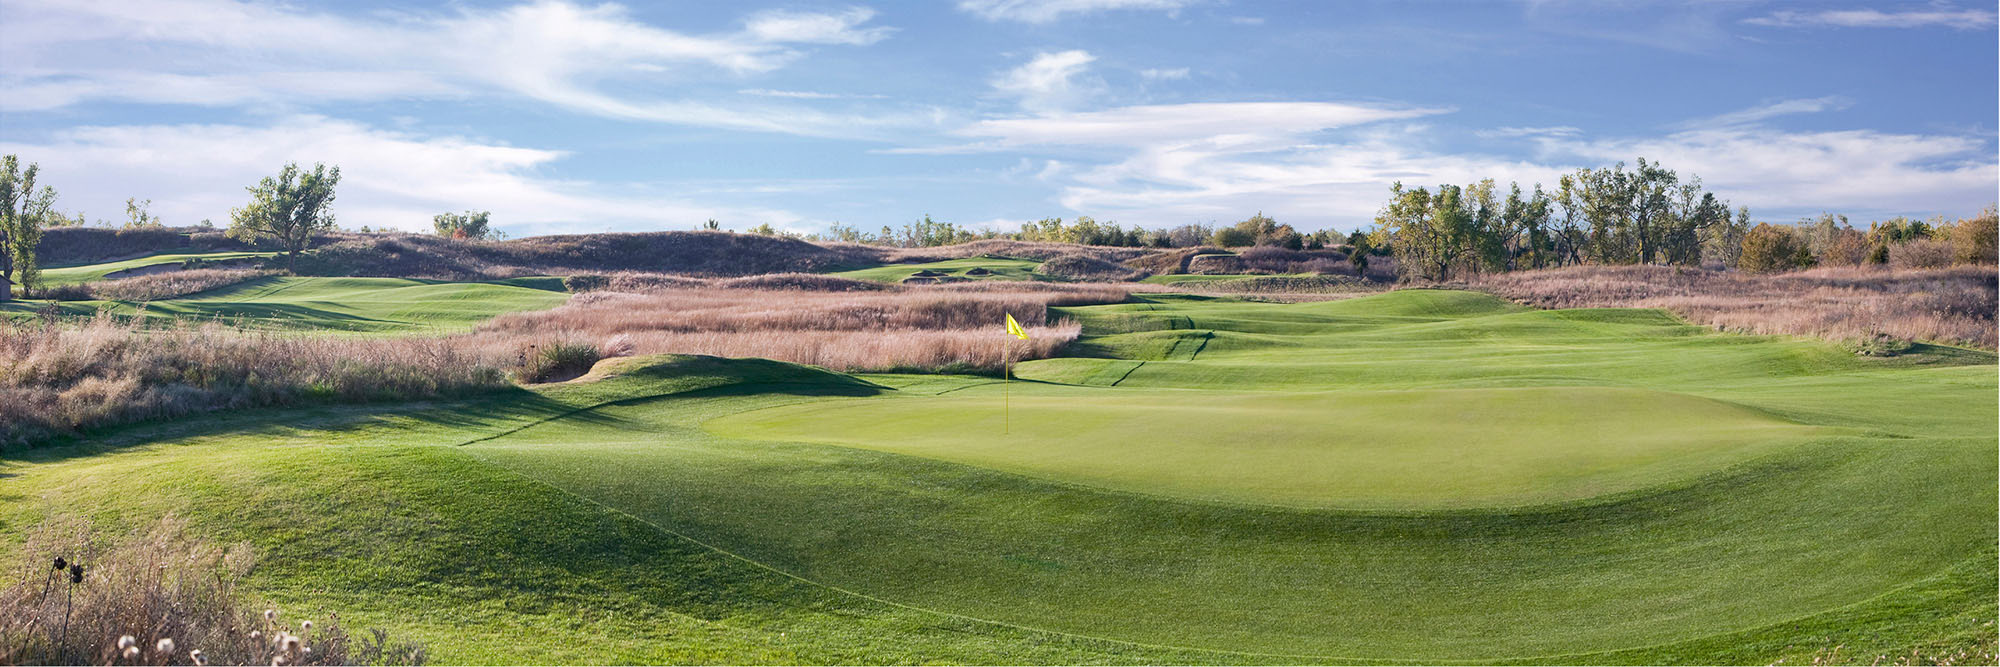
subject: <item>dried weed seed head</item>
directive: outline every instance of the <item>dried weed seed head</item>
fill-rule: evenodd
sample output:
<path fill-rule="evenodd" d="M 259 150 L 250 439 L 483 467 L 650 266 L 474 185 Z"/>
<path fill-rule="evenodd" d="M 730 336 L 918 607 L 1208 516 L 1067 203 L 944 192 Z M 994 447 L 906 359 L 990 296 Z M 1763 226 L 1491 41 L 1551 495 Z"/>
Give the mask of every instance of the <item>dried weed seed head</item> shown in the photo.
<path fill-rule="evenodd" d="M 157 653 L 161 655 L 170 655 L 174 652 L 175 642 L 170 638 L 161 638 L 156 643 L 155 648 Z"/>
<path fill-rule="evenodd" d="M 53 569 L 56 571 L 62 571 L 66 569 L 68 565 L 66 560 L 61 556 L 56 556 L 53 561 Z"/>
<path fill-rule="evenodd" d="M 117 641 L 118 648 L 122 650 L 136 646 L 136 638 L 131 635 L 122 635 Z"/>
<path fill-rule="evenodd" d="M 71 564 L 69 568 L 71 584 L 79 584 L 83 582 L 84 568 L 81 564 Z"/>

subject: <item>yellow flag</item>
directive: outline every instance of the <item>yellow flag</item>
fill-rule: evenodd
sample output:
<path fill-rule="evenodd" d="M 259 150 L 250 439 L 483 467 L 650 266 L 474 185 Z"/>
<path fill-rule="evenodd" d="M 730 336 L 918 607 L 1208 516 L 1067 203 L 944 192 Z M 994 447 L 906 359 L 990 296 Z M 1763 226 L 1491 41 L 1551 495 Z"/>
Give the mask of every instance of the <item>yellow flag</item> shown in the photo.
<path fill-rule="evenodd" d="M 1007 332 L 1021 340 L 1026 340 L 1030 338 L 1024 329 L 1010 314 L 1005 314 L 1005 323 Z"/>

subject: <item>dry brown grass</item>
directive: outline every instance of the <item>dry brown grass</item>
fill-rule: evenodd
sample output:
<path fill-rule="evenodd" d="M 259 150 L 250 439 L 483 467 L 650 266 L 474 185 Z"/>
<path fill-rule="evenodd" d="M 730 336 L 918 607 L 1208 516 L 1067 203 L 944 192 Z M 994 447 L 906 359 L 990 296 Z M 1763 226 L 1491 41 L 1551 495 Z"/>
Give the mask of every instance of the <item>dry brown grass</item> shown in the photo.
<path fill-rule="evenodd" d="M 989 370 L 999 368 L 1009 351 L 998 334 L 1004 317 L 1010 314 L 1030 328 L 1031 340 L 1011 348 L 1017 360 L 1052 356 L 1080 333 L 1076 323 L 1048 321 L 1048 307 L 1118 302 L 1127 298 L 1127 287 L 1108 286 L 976 283 L 972 284 L 862 292 L 820 292 L 761 289 L 661 289 L 642 294 L 601 291 L 578 296 L 566 305 L 552 310 L 502 315 L 476 329 L 468 346 L 502 356 L 525 340 L 587 341 L 609 354 L 683 353 L 736 357 L 755 356 L 849 371 L 876 370 Z"/>
<path fill-rule="evenodd" d="M 94 283 L 88 286 L 91 296 L 100 299 L 134 301 L 150 301 L 180 297 L 232 285 L 256 278 L 277 274 L 273 271 L 252 269 L 191 269 L 142 275 Z"/>
<path fill-rule="evenodd" d="M 466 353 L 450 339 L 417 337 L 385 339 L 314 336 L 234 329 L 217 323 L 181 324 L 159 329 L 142 328 L 142 318 L 120 318 L 102 313 L 82 323 L 29 322 L 0 324 L 0 445 L 95 425 L 174 416 L 209 410 L 318 400 L 363 401 L 429 397 L 506 383 L 491 362 Z"/>
<path fill-rule="evenodd" d="M 421 664 L 425 657 L 421 646 L 389 646 L 380 632 L 372 640 L 352 641 L 334 615 L 319 619 L 296 618 L 256 604 L 237 590 L 237 583 L 254 568 L 254 556 L 248 544 L 222 545 L 192 538 L 183 522 L 169 515 L 141 534 L 114 539 L 94 533 L 82 520 L 56 519 L 38 526 L 12 561 L 18 574 L 13 585 L 0 590 L 0 664 L 264 665 Z"/>
<path fill-rule="evenodd" d="M 1589 266 L 1492 275 L 1480 278 L 1472 287 L 1542 308 L 1607 307 L 1665 308 L 1693 322 L 1728 330 L 1762 334 L 1791 334 L 1850 340 L 1887 335 L 1897 338 L 1994 349 L 1996 342 L 1996 267 L 1962 265 L 1947 268 L 1911 269 L 1834 267 L 1771 275 L 1759 275 L 1654 266 Z"/>

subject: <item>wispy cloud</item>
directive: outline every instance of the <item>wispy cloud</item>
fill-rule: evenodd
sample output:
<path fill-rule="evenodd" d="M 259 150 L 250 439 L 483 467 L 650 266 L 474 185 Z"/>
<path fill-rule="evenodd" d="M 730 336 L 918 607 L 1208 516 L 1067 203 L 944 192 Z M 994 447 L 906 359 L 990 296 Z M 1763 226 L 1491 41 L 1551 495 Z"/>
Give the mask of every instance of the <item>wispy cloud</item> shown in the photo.
<path fill-rule="evenodd" d="M 1164 69 L 1156 68 L 1143 69 L 1139 72 L 1143 79 L 1150 81 L 1184 80 L 1189 78 L 1191 74 L 1190 68 L 1183 67 L 1179 68 L 1168 68 Z"/>
<path fill-rule="evenodd" d="M 1852 101 L 1842 96 L 1828 96 L 1817 98 L 1783 100 L 1709 117 L 1694 119 L 1675 124 L 1678 129 L 1698 129 L 1755 124 L 1778 116 L 1842 110 L 1852 105 Z"/>
<path fill-rule="evenodd" d="M 493 210 L 496 223 L 518 233 L 601 231 L 608 229 L 687 229 L 705 219 L 796 223 L 802 216 L 770 208 L 715 205 L 680 200 L 636 184 L 604 184 L 550 179 L 537 173 L 567 156 L 567 152 L 514 146 L 460 136 L 431 136 L 372 128 L 359 123 L 316 116 L 293 116 L 265 125 L 164 125 L 80 127 L 60 132 L 45 141 L 0 143 L 0 152 L 26 156 L 42 165 L 47 181 L 60 190 L 59 209 L 97 214 L 112 212 L 127 197 L 152 198 L 155 211 L 172 224 L 190 224 L 205 218 L 224 224 L 231 208 L 245 204 L 244 186 L 273 173 L 287 161 L 336 163 L 344 171 L 335 210 L 343 225 L 422 230 L 435 212 L 468 209 Z"/>
<path fill-rule="evenodd" d="M 993 88 L 1002 95 L 1017 99 L 1023 108 L 1034 111 L 1047 111 L 1065 109 L 1101 91 L 1101 83 L 1084 76 L 1086 70 L 1096 57 L 1083 50 L 1068 51 L 1039 53 L 1026 63 L 1002 73 L 992 81 Z"/>
<path fill-rule="evenodd" d="M 881 123 L 877 114 L 843 117 L 802 109 L 771 107 L 722 108 L 712 104 L 654 97 L 660 81 L 708 77 L 743 78 L 781 68 L 801 56 L 800 45 L 864 45 L 886 38 L 890 28 L 866 26 L 874 11 L 857 7 L 833 13 L 763 12 L 746 17 L 739 32 L 693 35 L 643 23 L 618 4 L 585 5 L 549 0 L 492 9 L 466 7 L 444 14 L 373 14 L 354 17 L 227 0 L 169 0 L 129 5 L 20 0 L 8 3 L 8 20 L 0 25 L 0 60 L 10 63 L 0 83 L 10 93 L 0 100 L 0 109 L 19 111 L 58 109 L 96 101 L 299 108 L 334 102 L 509 95 L 601 116 L 749 130 L 835 136 Z"/>
<path fill-rule="evenodd" d="M 1884 11 L 1872 8 L 1852 9 L 1831 9 L 1811 11 L 1783 10 L 1764 16 L 1744 19 L 1747 24 L 1789 28 L 1908 28 L 1941 27 L 1963 30 L 1981 30 L 1994 28 L 1996 24 L 1996 12 L 1982 9 L 1961 9 L 1947 5 L 1934 5 L 1929 8 L 1900 11 Z"/>
<path fill-rule="evenodd" d="M 1115 10 L 1152 10 L 1172 13 L 1195 3 L 1199 0 L 959 0 L 958 9 L 990 21 L 1008 20 L 1030 23 L 1048 23 L 1072 14 L 1089 14 Z"/>

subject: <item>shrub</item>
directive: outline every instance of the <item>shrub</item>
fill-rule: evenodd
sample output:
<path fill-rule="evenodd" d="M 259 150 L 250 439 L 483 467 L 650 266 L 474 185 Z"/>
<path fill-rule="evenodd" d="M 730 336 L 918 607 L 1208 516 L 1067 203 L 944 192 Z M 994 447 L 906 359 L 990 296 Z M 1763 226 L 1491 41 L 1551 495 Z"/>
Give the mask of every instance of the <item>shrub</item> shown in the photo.
<path fill-rule="evenodd" d="M 1954 252 L 1954 260 L 1961 263 L 1992 264 L 1996 263 L 1996 234 L 2000 234 L 2000 224 L 2000 217 L 1995 208 L 1989 206 L 1980 216 L 1959 222 L 1952 230 L 1951 239 Z"/>
<path fill-rule="evenodd" d="M 1215 231 L 1211 241 L 1216 245 L 1225 248 L 1249 246 L 1253 244 L 1256 239 L 1250 232 L 1232 227 L 1225 227 Z"/>
<path fill-rule="evenodd" d="M 1792 230 L 1760 222 L 1745 235 L 1739 268 L 1750 273 L 1781 272 L 1803 267 L 1809 264 L 1809 251 Z"/>
<path fill-rule="evenodd" d="M 579 274 L 564 277 L 562 283 L 566 290 L 573 293 L 578 293 L 603 289 L 609 285 L 610 281 L 607 277 L 601 275 Z"/>
<path fill-rule="evenodd" d="M 41 572 L 0 591 L 0 664 L 147 664 L 302 665 L 384 664 L 419 665 L 426 659 L 422 647 L 408 644 L 390 645 L 384 632 L 372 631 L 373 640 L 352 641 L 334 614 L 318 619 L 297 619 L 257 603 L 236 588 L 255 562 L 249 544 L 221 545 L 190 537 L 184 522 L 168 515 L 142 533 L 118 538 L 98 537 L 84 521 L 69 517 L 41 523 L 17 553 L 31 572 Z"/>
<path fill-rule="evenodd" d="M 1132 268 L 1108 261 L 1081 255 L 1067 255 L 1048 260 L 1037 267 L 1037 271 L 1046 275 L 1074 280 L 1100 282 L 1130 282 L 1142 279 L 1151 274 L 1143 270 Z"/>
<path fill-rule="evenodd" d="M 252 279 L 274 275 L 273 271 L 249 269 L 196 269 L 143 275 L 96 283 L 89 286 L 94 298 L 131 301 L 150 301 L 180 297 L 241 283 Z"/>
<path fill-rule="evenodd" d="M 95 298 L 90 286 L 86 284 L 64 284 L 60 285 L 45 286 L 39 290 L 38 296 L 42 298 L 61 301 L 89 300 Z"/>
<path fill-rule="evenodd" d="M 586 342 L 564 340 L 540 344 L 532 344 L 521 353 L 521 361 L 514 373 L 516 380 L 525 383 L 541 383 L 567 380 L 586 374 L 602 357 L 597 346 Z"/>
<path fill-rule="evenodd" d="M 1929 238 L 1922 238 L 1908 241 L 1893 247 L 1890 254 L 1890 263 L 1894 268 L 1915 269 L 1942 268 L 1951 264 L 1953 257 L 1952 243 L 1948 240 Z"/>

